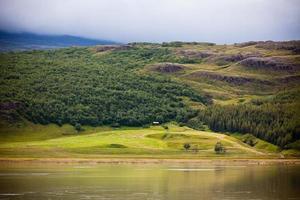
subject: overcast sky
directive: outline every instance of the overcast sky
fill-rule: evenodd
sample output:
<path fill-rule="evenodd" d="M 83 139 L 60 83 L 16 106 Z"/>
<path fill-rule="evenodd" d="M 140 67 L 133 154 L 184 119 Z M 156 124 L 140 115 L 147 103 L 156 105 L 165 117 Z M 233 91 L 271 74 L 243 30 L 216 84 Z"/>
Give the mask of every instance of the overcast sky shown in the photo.
<path fill-rule="evenodd" d="M 9 31 L 43 33 L 44 34 L 67 34 L 102 39 L 109 39 L 122 42 L 145 41 L 153 42 L 172 41 L 206 41 L 220 43 L 230 43 L 253 40 L 283 40 L 300 39 L 300 0 L 0 0 L 0 29 Z"/>

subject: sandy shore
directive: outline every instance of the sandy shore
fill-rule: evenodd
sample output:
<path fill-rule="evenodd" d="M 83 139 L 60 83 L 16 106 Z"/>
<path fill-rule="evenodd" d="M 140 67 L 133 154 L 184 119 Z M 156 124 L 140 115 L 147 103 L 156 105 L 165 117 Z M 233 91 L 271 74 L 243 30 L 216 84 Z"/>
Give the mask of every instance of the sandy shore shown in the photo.
<path fill-rule="evenodd" d="M 300 159 L 162 159 L 152 158 L 154 159 L 148 158 L 104 158 L 98 159 L 64 158 L 0 158 L 0 164 L 9 164 L 7 163 L 14 164 L 28 163 L 45 164 L 78 164 L 82 163 L 83 164 L 205 164 L 210 165 L 208 164 L 215 165 L 279 165 L 300 165 Z"/>

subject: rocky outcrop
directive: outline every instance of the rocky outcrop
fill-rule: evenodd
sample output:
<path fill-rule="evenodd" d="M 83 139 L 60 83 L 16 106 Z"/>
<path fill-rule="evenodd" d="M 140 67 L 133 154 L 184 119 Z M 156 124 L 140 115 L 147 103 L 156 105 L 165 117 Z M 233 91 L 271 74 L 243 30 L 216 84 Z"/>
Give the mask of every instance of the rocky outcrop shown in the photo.
<path fill-rule="evenodd" d="M 276 81 L 283 84 L 299 84 L 300 82 L 300 75 L 291 75 L 293 76 L 289 76 L 281 78 L 277 78 Z"/>
<path fill-rule="evenodd" d="M 208 51 L 204 51 L 188 50 L 182 50 L 177 53 L 177 54 L 186 58 L 193 59 L 207 59 L 204 61 L 211 62 L 222 62 L 226 64 L 227 63 L 234 62 L 238 62 L 247 58 L 252 57 L 259 57 L 261 56 L 257 53 L 258 54 L 240 54 L 242 53 L 234 54 L 220 54 Z"/>
<path fill-rule="evenodd" d="M 224 55 L 217 57 L 217 60 L 221 60 L 227 62 L 237 62 L 242 60 L 246 58 L 247 57 L 241 54 L 234 54 L 232 55 Z"/>
<path fill-rule="evenodd" d="M 204 51 L 188 50 L 182 50 L 178 52 L 178 55 L 188 58 L 193 59 L 203 59 L 211 56 L 215 54 L 213 53 L 208 51 Z"/>
<path fill-rule="evenodd" d="M 151 70 L 154 71 L 162 73 L 175 73 L 181 71 L 185 69 L 185 66 L 177 64 L 171 63 L 162 63 L 158 64 L 151 66 Z"/>
<path fill-rule="evenodd" d="M 206 72 L 201 71 L 197 72 L 194 72 L 194 73 L 187 75 L 191 78 L 202 78 L 219 81 L 226 82 L 235 85 L 241 85 L 251 83 L 256 83 L 268 85 L 269 84 L 271 84 L 267 81 L 261 80 L 253 78 L 248 77 L 236 76 L 223 75 L 221 74 L 210 72 Z"/>
<path fill-rule="evenodd" d="M 292 71 L 298 69 L 299 69 L 299 65 L 297 65 L 291 62 L 286 59 L 281 58 L 267 57 L 264 58 L 260 57 L 251 57 L 245 59 L 240 62 L 241 65 L 252 69 L 263 69 L 279 71 Z"/>
<path fill-rule="evenodd" d="M 270 50 L 289 50 L 296 54 L 299 54 L 300 52 L 300 41 L 298 40 L 295 40 L 291 41 L 283 41 L 279 42 L 271 41 L 253 41 L 241 43 L 235 44 L 236 47 L 246 47 L 255 45 L 255 47 Z"/>
<path fill-rule="evenodd" d="M 236 54 L 216 54 L 213 56 L 209 57 L 206 61 L 206 62 L 218 64 L 216 65 L 226 65 L 232 63 L 236 63 L 241 61 L 247 58 L 252 57 L 259 57 L 261 56 L 257 53 L 258 54 L 243 54 L 240 53 Z"/>
<path fill-rule="evenodd" d="M 232 54 L 222 55 L 218 55 L 215 57 L 211 59 L 214 61 L 221 61 L 229 63 L 230 62 L 238 62 L 243 60 L 247 58 L 254 57 L 260 57 L 260 55 L 258 54 L 243 54 L 237 53 L 239 54 Z"/>
<path fill-rule="evenodd" d="M 271 50 L 289 50 L 296 54 L 300 54 L 300 41 L 298 40 L 294 40 L 296 41 L 288 41 L 276 42 L 272 41 L 258 42 L 256 45 L 257 48 L 261 48 Z"/>

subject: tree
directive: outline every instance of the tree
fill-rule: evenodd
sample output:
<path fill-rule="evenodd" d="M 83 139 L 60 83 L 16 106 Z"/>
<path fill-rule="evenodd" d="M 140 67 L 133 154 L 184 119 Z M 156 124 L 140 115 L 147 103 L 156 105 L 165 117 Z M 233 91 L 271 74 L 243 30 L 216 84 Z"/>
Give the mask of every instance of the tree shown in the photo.
<path fill-rule="evenodd" d="M 247 144 L 253 147 L 254 146 L 257 144 L 257 140 L 256 139 L 253 135 L 249 134 L 245 134 L 243 137 L 242 141 Z"/>
<path fill-rule="evenodd" d="M 217 154 L 224 153 L 226 152 L 225 148 L 221 142 L 219 140 L 215 145 L 215 151 Z"/>
<path fill-rule="evenodd" d="M 80 123 L 76 123 L 75 125 L 75 129 L 79 132 L 83 130 Z"/>
<path fill-rule="evenodd" d="M 186 151 L 190 149 L 191 145 L 189 143 L 185 143 L 183 146 Z"/>

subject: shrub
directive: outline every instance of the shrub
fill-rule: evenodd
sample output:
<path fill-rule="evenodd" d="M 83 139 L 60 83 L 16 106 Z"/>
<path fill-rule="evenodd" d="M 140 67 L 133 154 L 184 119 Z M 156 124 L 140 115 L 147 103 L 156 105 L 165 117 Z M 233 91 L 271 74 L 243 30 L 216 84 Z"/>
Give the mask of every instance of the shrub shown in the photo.
<path fill-rule="evenodd" d="M 168 130 L 170 128 L 166 125 L 162 125 L 162 127 L 166 130 Z"/>
<path fill-rule="evenodd" d="M 249 134 L 247 134 L 243 136 L 242 141 L 247 144 L 253 147 L 254 146 L 257 144 L 257 140 L 256 139 L 253 135 Z"/>
<path fill-rule="evenodd" d="M 190 149 L 191 145 L 189 143 L 185 143 L 183 146 L 186 151 Z"/>
<path fill-rule="evenodd" d="M 221 142 L 219 140 L 215 145 L 215 152 L 218 154 L 225 153 L 226 152 L 225 148 Z"/>
<path fill-rule="evenodd" d="M 83 130 L 80 123 L 76 123 L 75 126 L 75 128 L 78 132 L 83 131 Z"/>

